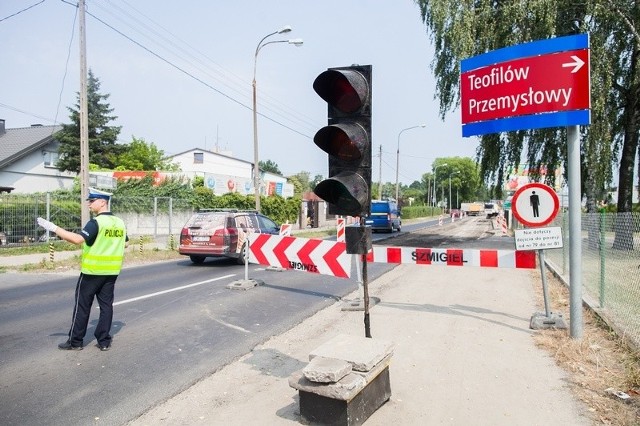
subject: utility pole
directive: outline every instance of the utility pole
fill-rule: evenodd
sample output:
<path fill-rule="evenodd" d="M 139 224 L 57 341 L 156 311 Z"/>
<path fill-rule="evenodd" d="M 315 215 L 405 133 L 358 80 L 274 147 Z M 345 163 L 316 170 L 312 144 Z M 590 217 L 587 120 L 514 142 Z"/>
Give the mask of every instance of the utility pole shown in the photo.
<path fill-rule="evenodd" d="M 80 175 L 81 197 L 81 226 L 88 222 L 90 218 L 90 214 L 88 206 L 84 201 L 88 197 L 89 167 L 88 118 L 87 84 L 86 36 L 85 17 L 85 0 L 79 0 L 78 4 L 79 10 L 79 28 L 80 50 L 80 112 L 79 116 L 80 136 Z"/>
<path fill-rule="evenodd" d="M 379 181 L 378 196 L 378 200 L 382 200 L 382 147 L 380 144 L 379 151 Z"/>

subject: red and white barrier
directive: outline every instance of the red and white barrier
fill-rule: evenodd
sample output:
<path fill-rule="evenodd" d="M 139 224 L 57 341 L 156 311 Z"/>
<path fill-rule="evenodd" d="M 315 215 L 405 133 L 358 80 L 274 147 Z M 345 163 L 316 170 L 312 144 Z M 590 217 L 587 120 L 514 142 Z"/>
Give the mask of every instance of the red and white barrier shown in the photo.
<path fill-rule="evenodd" d="M 524 268 L 531 269 L 536 268 L 536 260 L 535 251 L 498 250 L 482 249 L 442 249 L 399 247 L 374 246 L 367 256 L 367 262 L 388 263 L 407 263 L 421 265 L 464 266 L 508 268 Z"/>
<path fill-rule="evenodd" d="M 346 243 L 266 234 L 249 233 L 249 262 L 264 265 L 346 278 L 350 277 L 353 256 L 346 253 Z M 536 258 L 535 251 L 525 250 L 465 249 L 444 248 L 440 249 L 404 247 L 374 246 L 366 256 L 368 262 L 385 263 L 404 263 L 420 265 L 463 266 L 501 268 L 521 268 L 532 269 L 536 268 Z"/>
<path fill-rule="evenodd" d="M 346 253 L 346 244 L 342 242 L 336 242 L 317 239 L 311 239 L 253 233 L 249 237 L 249 262 L 278 267 L 345 278 L 350 278 L 352 256 Z"/>
<path fill-rule="evenodd" d="M 508 231 L 507 223 L 503 212 L 502 212 L 497 216 L 496 221 L 498 225 L 501 229 L 503 235 L 507 235 Z"/>

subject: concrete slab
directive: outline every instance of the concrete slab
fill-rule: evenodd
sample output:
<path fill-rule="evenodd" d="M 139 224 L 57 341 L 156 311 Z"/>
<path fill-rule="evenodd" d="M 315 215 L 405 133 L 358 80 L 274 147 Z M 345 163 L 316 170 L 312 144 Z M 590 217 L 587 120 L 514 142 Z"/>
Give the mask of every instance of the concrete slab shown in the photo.
<path fill-rule="evenodd" d="M 335 383 L 344 377 L 352 371 L 352 366 L 346 361 L 321 357 L 316 357 L 302 370 L 305 377 L 312 382 L 327 383 Z"/>
<path fill-rule="evenodd" d="M 353 370 L 357 371 L 366 372 L 370 370 L 384 359 L 390 356 L 393 352 L 394 344 L 389 341 L 344 334 L 339 334 L 309 353 L 309 359 L 311 360 L 317 356 L 328 358 L 332 358 L 346 361 L 352 365 Z"/>

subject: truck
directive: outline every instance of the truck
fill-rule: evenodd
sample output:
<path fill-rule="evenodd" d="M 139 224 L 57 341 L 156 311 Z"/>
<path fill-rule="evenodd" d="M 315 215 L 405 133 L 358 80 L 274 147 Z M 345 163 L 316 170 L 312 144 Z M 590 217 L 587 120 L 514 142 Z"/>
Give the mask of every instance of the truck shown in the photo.
<path fill-rule="evenodd" d="M 471 203 L 461 203 L 461 209 L 466 215 L 473 216 L 478 216 L 484 212 L 484 204 L 479 202 L 473 202 Z"/>
<path fill-rule="evenodd" d="M 497 216 L 498 216 L 499 213 L 498 208 L 495 203 L 491 202 L 488 202 L 484 203 L 484 215 L 485 213 L 487 219 L 493 218 Z"/>

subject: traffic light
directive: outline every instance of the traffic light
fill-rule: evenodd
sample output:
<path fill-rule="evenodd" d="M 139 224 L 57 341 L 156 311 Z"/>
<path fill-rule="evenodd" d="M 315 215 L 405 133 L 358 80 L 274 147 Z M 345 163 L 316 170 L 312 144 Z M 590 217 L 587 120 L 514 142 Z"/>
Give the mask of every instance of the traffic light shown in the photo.
<path fill-rule="evenodd" d="M 328 105 L 328 125 L 320 129 L 314 137 L 314 143 L 329 155 L 329 177 L 318 184 L 314 190 L 318 196 L 329 203 L 329 213 L 336 215 L 365 216 L 369 214 L 371 199 L 371 167 L 372 163 L 371 140 L 371 65 L 354 65 L 347 67 L 330 68 L 319 75 L 313 83 L 314 90 Z"/>

